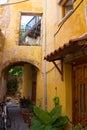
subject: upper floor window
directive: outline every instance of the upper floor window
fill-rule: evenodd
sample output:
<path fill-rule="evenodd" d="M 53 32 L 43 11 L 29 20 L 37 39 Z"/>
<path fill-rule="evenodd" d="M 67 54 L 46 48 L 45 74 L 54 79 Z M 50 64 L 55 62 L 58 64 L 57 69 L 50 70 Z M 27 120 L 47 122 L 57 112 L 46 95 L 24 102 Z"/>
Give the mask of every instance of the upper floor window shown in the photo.
<path fill-rule="evenodd" d="M 65 0 L 67 1 L 63 0 L 60 0 L 58 1 L 59 5 L 63 6 L 62 7 L 62 17 L 64 17 L 69 11 L 73 9 L 73 4 L 72 0 Z"/>
<path fill-rule="evenodd" d="M 65 14 L 68 13 L 72 8 L 73 10 L 73 5 L 72 0 L 68 0 L 64 5 L 65 10 Z"/>
<path fill-rule="evenodd" d="M 41 29 L 41 16 L 37 15 L 33 15 L 23 14 L 22 13 L 21 18 L 20 33 L 19 41 L 19 45 L 26 45 L 33 46 L 40 45 L 40 41 Z"/>

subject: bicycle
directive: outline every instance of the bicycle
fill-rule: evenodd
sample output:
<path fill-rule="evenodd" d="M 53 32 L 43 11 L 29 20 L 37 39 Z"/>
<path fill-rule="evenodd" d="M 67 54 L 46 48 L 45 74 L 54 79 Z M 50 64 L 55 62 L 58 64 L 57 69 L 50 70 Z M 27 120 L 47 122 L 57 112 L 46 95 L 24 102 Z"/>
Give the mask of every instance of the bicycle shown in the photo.
<path fill-rule="evenodd" d="M 8 110 L 7 106 L 5 102 L 1 102 L 0 105 L 0 130 L 7 130 L 8 127 L 11 127 L 11 121 L 9 117 Z"/>

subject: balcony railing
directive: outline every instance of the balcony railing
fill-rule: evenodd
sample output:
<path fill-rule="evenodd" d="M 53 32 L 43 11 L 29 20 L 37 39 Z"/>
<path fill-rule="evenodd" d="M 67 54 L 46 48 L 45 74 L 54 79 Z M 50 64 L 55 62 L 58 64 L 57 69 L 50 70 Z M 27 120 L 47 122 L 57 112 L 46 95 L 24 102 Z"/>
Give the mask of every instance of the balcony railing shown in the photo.
<path fill-rule="evenodd" d="M 20 31 L 20 43 L 18 44 L 23 45 L 33 45 L 31 46 L 36 45 L 40 45 L 40 32 L 41 24 L 41 20 L 38 16 L 34 16 L 26 25 L 24 29 L 23 26 Z"/>
<path fill-rule="evenodd" d="M 27 31 L 31 29 L 35 24 L 37 24 L 40 19 L 40 17 L 38 16 L 34 16 L 26 25 L 25 27 L 25 31 Z"/>

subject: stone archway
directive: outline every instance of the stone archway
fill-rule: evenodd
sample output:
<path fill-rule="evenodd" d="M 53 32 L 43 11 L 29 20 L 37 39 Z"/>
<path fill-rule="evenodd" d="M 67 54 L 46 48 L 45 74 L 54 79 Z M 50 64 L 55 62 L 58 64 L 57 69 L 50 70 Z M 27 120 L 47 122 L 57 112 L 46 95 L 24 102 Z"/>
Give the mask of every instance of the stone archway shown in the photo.
<path fill-rule="evenodd" d="M 6 93 L 6 78 L 7 72 L 11 67 L 21 65 L 19 66 L 23 65 L 22 66 L 25 64 L 28 64 L 34 67 L 38 70 L 40 70 L 40 64 L 38 62 L 31 60 L 24 58 L 26 59 L 20 58 L 22 59 L 17 58 L 15 59 L 9 60 L 5 62 L 3 62 L 3 64 L 1 66 L 1 71 L 0 69 L 1 77 L 1 81 L 2 81 L 0 86 L 2 87 L 0 89 L 3 90 L 4 89 L 3 93 L 5 90 Z M 26 86 L 31 85 L 33 86 L 33 81 L 30 81 L 30 85 L 28 81 L 26 84 L 25 82 L 24 86 L 25 86 L 24 90 L 27 89 L 25 90 L 27 91 L 25 92 L 24 94 L 23 92 L 24 96 L 28 97 L 29 95 L 28 94 L 29 92 L 28 91 L 32 91 L 31 89 L 33 88 L 28 89 L 29 88 L 25 89 L 27 88 L 26 87 Z M 31 71 L 30 68 L 28 71 L 32 72 Z M 3 97 L 4 97 L 5 93 L 4 92 Z M 32 93 L 33 92 L 31 92 L 30 96 Z M 31 77 L 28 78 L 31 79 Z M 4 83 L 3 81 L 4 78 Z M 32 96 L 31 97 L 32 99 Z"/>
<path fill-rule="evenodd" d="M 8 67 L 14 64 L 27 63 L 29 63 L 33 65 L 38 69 L 40 70 L 41 65 L 39 65 L 41 64 L 36 61 L 30 59 L 24 58 L 19 58 L 21 59 L 17 58 L 13 58 L 13 59 L 5 61 L 4 63 L 4 60 L 0 68 L 0 72 L 1 74 L 3 70 Z"/>

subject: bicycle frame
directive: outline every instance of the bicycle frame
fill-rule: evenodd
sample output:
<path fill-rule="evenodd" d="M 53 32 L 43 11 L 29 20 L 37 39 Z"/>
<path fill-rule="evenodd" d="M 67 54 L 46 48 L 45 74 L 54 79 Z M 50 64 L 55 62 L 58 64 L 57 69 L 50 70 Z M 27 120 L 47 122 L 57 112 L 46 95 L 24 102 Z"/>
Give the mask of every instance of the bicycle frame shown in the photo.
<path fill-rule="evenodd" d="M 2 126 L 3 124 L 2 128 L 3 130 L 7 130 L 7 118 L 8 116 L 6 103 L 5 102 L 1 102 L 3 103 L 0 103 L 0 106 L 2 110 L 1 116 L 2 118 Z M 10 120 L 9 119 L 9 121 L 10 121 Z"/>

